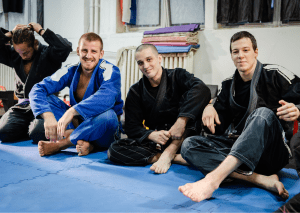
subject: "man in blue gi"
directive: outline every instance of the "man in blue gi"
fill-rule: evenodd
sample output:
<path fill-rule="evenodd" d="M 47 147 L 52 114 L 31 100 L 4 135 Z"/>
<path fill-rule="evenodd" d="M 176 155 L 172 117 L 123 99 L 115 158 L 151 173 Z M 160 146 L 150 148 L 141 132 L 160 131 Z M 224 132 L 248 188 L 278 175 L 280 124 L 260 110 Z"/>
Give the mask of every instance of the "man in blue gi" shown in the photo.
<path fill-rule="evenodd" d="M 104 56 L 102 39 L 95 33 L 87 33 L 81 36 L 77 49 L 77 53 L 80 58 L 80 63 L 65 68 L 66 73 L 58 80 L 54 79 L 55 75 L 46 78 L 42 81 L 34 86 L 29 95 L 32 108 L 35 117 L 41 117 L 44 119 L 45 137 L 51 141 L 39 141 L 38 145 L 40 156 L 50 155 L 75 145 L 79 156 L 86 155 L 93 150 L 95 146 L 108 148 L 114 139 L 113 137 L 118 125 L 118 116 L 122 114 L 123 101 L 121 99 L 121 81 L 119 68 L 101 58 Z M 70 88 L 70 102 L 71 108 L 62 101 L 52 94 L 61 90 L 67 86 Z"/>

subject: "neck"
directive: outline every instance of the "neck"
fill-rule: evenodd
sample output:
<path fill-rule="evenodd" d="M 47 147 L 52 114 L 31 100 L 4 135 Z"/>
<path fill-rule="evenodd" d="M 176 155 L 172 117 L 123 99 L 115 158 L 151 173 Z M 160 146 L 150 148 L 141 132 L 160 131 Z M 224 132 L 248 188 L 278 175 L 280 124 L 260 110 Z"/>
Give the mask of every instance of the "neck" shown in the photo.
<path fill-rule="evenodd" d="M 153 78 L 149 78 L 149 81 L 152 87 L 155 87 L 159 86 L 160 82 L 161 82 L 162 74 L 162 68 L 161 66 L 158 72 Z"/>
<path fill-rule="evenodd" d="M 238 70 L 241 77 L 244 82 L 246 82 L 252 80 L 253 75 L 255 71 L 257 63 L 257 59 L 255 62 L 256 63 L 254 63 L 252 68 L 246 71 L 240 71 Z"/>

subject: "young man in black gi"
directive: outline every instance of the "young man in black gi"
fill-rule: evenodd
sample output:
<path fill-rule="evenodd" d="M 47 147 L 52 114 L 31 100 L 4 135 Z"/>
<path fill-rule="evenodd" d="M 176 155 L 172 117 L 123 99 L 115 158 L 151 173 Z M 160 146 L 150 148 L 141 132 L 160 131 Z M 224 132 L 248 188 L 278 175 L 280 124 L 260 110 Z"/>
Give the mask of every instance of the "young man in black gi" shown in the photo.
<path fill-rule="evenodd" d="M 143 44 L 138 47 L 136 51 L 135 57 L 140 70 L 145 76 L 130 88 L 125 104 L 125 131 L 129 139 L 119 140 L 113 143 L 108 151 L 108 157 L 112 161 L 128 165 L 141 165 L 154 164 L 149 168 L 156 173 L 166 173 L 170 167 L 172 162 L 176 163 L 187 164 L 178 152 L 184 138 L 188 135 L 194 135 L 200 131 L 201 125 L 197 124 L 197 120 L 201 119 L 201 115 L 204 108 L 209 102 L 211 97 L 209 88 L 199 79 L 185 70 L 180 68 L 172 69 L 164 69 L 161 65 L 162 57 L 153 45 Z"/>
<path fill-rule="evenodd" d="M 243 30 L 233 35 L 230 42 L 230 50 L 232 59 L 237 69 L 232 77 L 224 80 L 220 91 L 214 104 L 209 104 L 205 109 L 202 117 L 203 123 L 210 131 L 207 137 L 199 136 L 194 136 L 186 139 L 183 143 L 181 151 L 182 157 L 190 164 L 198 168 L 202 173 L 206 175 L 204 179 L 178 187 L 180 191 L 186 196 L 197 202 L 210 198 L 215 191 L 226 177 L 230 177 L 247 181 L 273 192 L 286 199 L 290 196 L 279 179 L 276 173 L 284 167 L 288 162 L 290 150 L 286 143 L 284 130 L 286 130 L 287 122 L 294 121 L 299 118 L 300 98 L 300 78 L 279 65 L 262 64 L 257 60 L 258 52 L 256 40 L 253 35 Z"/>
<path fill-rule="evenodd" d="M 38 120 L 34 120 L 34 116 L 31 109 L 28 95 L 34 85 L 42 80 L 46 77 L 51 75 L 60 68 L 62 64 L 67 58 L 72 49 L 72 44 L 65 39 L 48 29 L 43 29 L 40 24 L 34 23 L 33 22 L 26 25 L 19 24 L 10 32 L 0 27 L 0 63 L 4 64 L 15 69 L 16 75 L 16 88 L 15 93 L 18 98 L 18 103 L 9 109 L 2 117 L 0 121 L 0 141 L 5 142 L 10 142 L 20 140 L 25 140 L 31 138 L 36 143 L 40 140 L 46 140 L 45 136 L 43 122 Z M 40 43 L 35 38 L 34 31 L 38 33 L 50 46 L 47 46 Z M 37 122 L 32 129 L 28 127 L 32 121 Z"/>

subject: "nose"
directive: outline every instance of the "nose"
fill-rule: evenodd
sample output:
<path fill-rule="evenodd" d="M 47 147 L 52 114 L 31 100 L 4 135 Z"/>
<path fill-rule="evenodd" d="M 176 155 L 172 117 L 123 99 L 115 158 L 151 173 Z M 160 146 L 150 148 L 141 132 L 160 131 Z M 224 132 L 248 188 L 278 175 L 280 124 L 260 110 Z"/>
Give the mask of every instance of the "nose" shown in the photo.
<path fill-rule="evenodd" d="M 149 66 L 149 63 L 148 62 L 144 62 L 144 67 L 146 70 Z"/>
<path fill-rule="evenodd" d="M 242 58 L 244 56 L 243 51 L 239 51 L 238 56 L 240 58 Z"/>

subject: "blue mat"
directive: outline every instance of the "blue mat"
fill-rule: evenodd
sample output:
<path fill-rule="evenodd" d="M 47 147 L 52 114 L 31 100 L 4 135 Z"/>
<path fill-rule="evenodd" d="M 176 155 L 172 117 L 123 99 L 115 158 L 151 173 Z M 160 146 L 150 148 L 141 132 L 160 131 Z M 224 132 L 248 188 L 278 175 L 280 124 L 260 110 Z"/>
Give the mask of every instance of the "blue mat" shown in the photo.
<path fill-rule="evenodd" d="M 116 165 L 108 160 L 105 151 L 91 154 L 84 157 L 78 157 L 75 148 L 70 148 L 55 155 L 46 157 L 40 157 L 36 145 L 31 144 L 31 140 L 12 144 L 0 143 L 0 212 L 130 212 L 273 212 L 285 203 L 277 196 L 272 193 L 249 184 L 236 181 L 232 183 L 224 184 L 214 193 L 212 198 L 198 203 L 193 202 L 184 196 L 178 191 L 178 187 L 188 182 L 193 182 L 203 177 L 201 173 L 193 168 L 177 165 L 172 165 L 170 170 L 166 174 L 158 175 L 149 170 L 150 166 L 142 167 L 133 167 Z M 290 198 L 299 193 L 300 189 L 300 182 L 294 169 L 283 169 L 278 175 L 290 194 Z"/>

